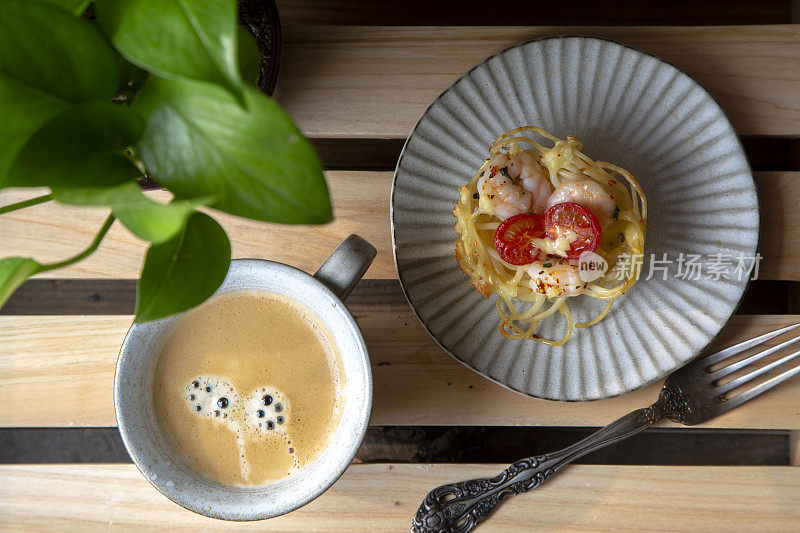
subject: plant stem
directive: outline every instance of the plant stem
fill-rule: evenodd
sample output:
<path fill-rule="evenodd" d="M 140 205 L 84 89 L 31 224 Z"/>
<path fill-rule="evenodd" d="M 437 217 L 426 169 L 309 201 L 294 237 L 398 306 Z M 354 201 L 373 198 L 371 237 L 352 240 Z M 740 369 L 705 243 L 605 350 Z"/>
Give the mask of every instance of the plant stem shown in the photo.
<path fill-rule="evenodd" d="M 61 262 L 45 265 L 38 272 L 42 272 L 59 268 L 63 268 L 82 260 L 92 254 L 99 246 L 104 237 L 112 225 L 115 219 L 114 215 L 110 214 L 107 218 L 92 242 L 87 249 L 71 258 L 68 259 Z"/>
<path fill-rule="evenodd" d="M 28 207 L 49 201 L 53 198 L 51 194 L 47 194 L 42 196 L 23 201 L 13 204 L 7 205 L 9 206 L 0 207 L 0 215 L 9 212 Z"/>

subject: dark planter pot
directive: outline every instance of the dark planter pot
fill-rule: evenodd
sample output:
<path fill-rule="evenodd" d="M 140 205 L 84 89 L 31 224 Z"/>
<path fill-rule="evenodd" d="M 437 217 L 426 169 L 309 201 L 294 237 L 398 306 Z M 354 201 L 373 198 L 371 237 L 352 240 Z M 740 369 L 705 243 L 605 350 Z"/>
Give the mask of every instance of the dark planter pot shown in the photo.
<path fill-rule="evenodd" d="M 280 20 L 277 7 L 274 0 L 239 0 L 239 24 L 255 37 L 260 53 L 260 67 L 257 88 L 268 95 L 273 95 L 277 84 L 280 67 L 282 41 Z"/>

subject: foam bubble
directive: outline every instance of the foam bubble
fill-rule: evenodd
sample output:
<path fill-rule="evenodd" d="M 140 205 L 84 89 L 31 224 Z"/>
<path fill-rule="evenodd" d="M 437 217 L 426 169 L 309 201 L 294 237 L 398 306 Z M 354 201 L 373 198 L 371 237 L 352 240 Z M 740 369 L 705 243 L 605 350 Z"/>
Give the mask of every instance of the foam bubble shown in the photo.
<path fill-rule="evenodd" d="M 243 408 L 243 425 L 253 436 L 276 435 L 286 435 L 289 421 L 290 406 L 285 396 L 275 388 L 270 386 L 265 386 L 251 392 L 244 401 Z"/>
<path fill-rule="evenodd" d="M 283 439 L 286 444 L 285 448 L 293 461 L 289 476 L 300 468 L 299 461 L 289 435 L 290 405 L 286 397 L 279 390 L 272 386 L 266 386 L 255 389 L 244 399 L 227 380 L 219 376 L 205 375 L 196 377 L 184 387 L 184 397 L 191 412 L 196 416 L 210 419 L 226 426 L 234 433 L 239 451 L 241 472 L 244 479 L 248 479 L 250 467 L 245 454 L 245 444 L 248 439 L 265 437 L 273 435 Z"/>
<path fill-rule="evenodd" d="M 212 418 L 228 424 L 234 417 L 222 415 L 234 413 L 240 409 L 241 400 L 239 395 L 228 381 L 220 377 L 208 376 L 199 376 L 187 384 L 184 389 L 184 397 L 191 410 L 198 416 L 202 418 Z"/>

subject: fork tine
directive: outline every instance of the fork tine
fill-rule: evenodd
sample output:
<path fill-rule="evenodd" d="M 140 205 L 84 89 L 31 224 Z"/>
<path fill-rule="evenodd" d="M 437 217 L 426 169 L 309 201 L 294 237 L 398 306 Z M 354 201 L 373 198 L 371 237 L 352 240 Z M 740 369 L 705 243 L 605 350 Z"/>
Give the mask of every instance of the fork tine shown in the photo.
<path fill-rule="evenodd" d="M 706 356 L 701 359 L 706 366 L 709 366 L 741 352 L 745 350 L 761 344 L 771 339 L 800 327 L 800 322 L 762 335 L 722 350 L 716 353 Z"/>
<path fill-rule="evenodd" d="M 747 357 L 741 360 L 710 373 L 709 379 L 715 380 L 728 375 L 740 369 L 761 359 L 766 356 L 781 350 L 799 341 L 800 341 L 800 336 L 798 336 L 766 349 L 762 351 Z"/>
<path fill-rule="evenodd" d="M 716 389 L 722 393 L 729 391 L 748 382 L 757 377 L 795 358 L 800 354 L 800 350 L 799 350 L 784 357 L 732 380 L 722 385 L 716 387 Z"/>
<path fill-rule="evenodd" d="M 774 377 L 741 394 L 735 396 L 727 400 L 723 400 L 723 404 L 727 407 L 728 410 L 738 406 L 785 381 L 799 374 L 800 374 L 800 365 L 797 366 Z"/>

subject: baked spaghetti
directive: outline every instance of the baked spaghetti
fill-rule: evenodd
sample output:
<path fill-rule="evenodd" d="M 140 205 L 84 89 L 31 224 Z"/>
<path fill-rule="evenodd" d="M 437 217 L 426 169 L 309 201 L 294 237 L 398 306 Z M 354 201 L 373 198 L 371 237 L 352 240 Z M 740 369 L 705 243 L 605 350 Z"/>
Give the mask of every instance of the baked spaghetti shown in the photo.
<path fill-rule="evenodd" d="M 508 339 L 529 339 L 549 345 L 564 345 L 576 327 L 583 328 L 598 324 L 609 312 L 615 299 L 630 289 L 640 276 L 635 260 L 642 257 L 646 232 L 647 203 L 642 189 L 630 173 L 614 164 L 596 161 L 581 152 L 582 144 L 572 136 L 560 139 L 537 127 L 524 126 L 502 134 L 490 147 L 489 156 L 468 183 L 460 188 L 460 199 L 452 212 L 457 219 L 455 228 L 459 238 L 456 247 L 457 261 L 479 292 L 487 298 L 493 293 L 498 295 L 496 306 L 500 319 L 500 330 Z M 575 324 L 567 302 L 575 296 L 593 297 L 607 302 L 602 312 L 590 321 Z M 539 323 L 557 313 L 567 320 L 566 332 L 561 339 L 545 339 L 536 333 Z M 608 267 L 602 276 L 592 281 L 585 281 L 580 269 L 590 257 L 602 256 Z M 624 259 L 630 262 L 631 268 L 620 270 Z"/>

